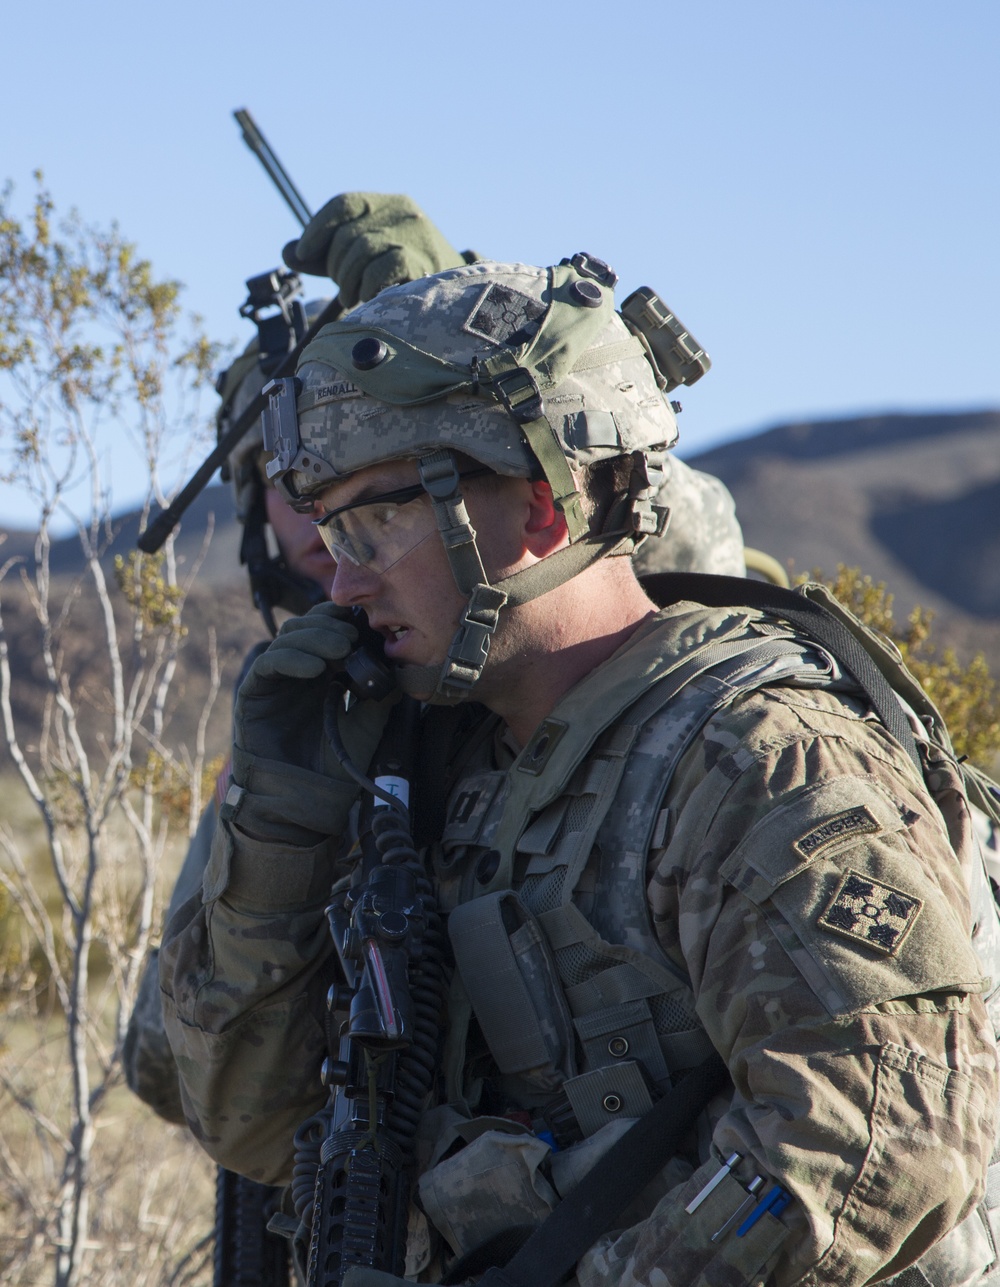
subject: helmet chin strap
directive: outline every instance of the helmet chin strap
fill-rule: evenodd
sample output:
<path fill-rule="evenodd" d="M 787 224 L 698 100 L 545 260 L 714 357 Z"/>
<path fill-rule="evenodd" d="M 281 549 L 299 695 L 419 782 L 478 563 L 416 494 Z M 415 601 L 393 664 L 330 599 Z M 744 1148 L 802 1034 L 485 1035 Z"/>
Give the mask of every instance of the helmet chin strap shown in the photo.
<path fill-rule="evenodd" d="M 489 584 L 476 543 L 476 534 L 471 524 L 461 488 L 458 468 L 452 451 L 442 450 L 422 457 L 417 461 L 420 481 L 430 497 L 437 523 L 456 585 L 469 601 L 442 666 L 399 667 L 399 682 L 404 692 L 435 704 L 451 705 L 467 699 L 481 675 L 501 610 L 509 600 L 506 591 Z"/>
<path fill-rule="evenodd" d="M 397 675 L 403 692 L 432 704 L 451 705 L 473 698 L 473 690 L 482 675 L 501 609 L 522 605 L 571 580 L 604 557 L 631 555 L 648 532 L 637 527 L 632 517 L 633 497 L 622 496 L 611 508 L 601 533 L 589 535 L 495 584 L 489 584 L 462 493 L 459 472 L 452 451 L 444 450 L 420 458 L 418 467 L 421 483 L 429 494 L 454 579 L 461 593 L 468 595 L 468 603 L 442 666 L 399 666 Z M 662 533 L 666 518 L 657 525 Z"/>

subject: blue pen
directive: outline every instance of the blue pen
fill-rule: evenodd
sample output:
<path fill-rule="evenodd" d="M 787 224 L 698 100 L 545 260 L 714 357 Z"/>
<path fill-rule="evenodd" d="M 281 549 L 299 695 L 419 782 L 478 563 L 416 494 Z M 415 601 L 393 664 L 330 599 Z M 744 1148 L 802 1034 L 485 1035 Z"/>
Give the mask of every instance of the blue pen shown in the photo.
<path fill-rule="evenodd" d="M 791 1195 L 779 1185 L 771 1189 L 740 1226 L 736 1233 L 736 1237 L 742 1237 L 759 1221 L 766 1212 L 770 1212 L 773 1216 L 777 1216 L 787 1207 L 791 1200 Z"/>

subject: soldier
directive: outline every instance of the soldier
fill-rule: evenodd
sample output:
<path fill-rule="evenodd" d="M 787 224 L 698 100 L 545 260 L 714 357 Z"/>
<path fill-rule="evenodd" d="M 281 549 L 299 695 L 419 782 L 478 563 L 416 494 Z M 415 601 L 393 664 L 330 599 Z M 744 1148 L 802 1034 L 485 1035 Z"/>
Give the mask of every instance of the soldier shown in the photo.
<path fill-rule="evenodd" d="M 474 251 L 457 252 L 407 196 L 349 193 L 334 198 L 318 212 L 298 243 L 290 243 L 284 253 L 290 269 L 332 278 L 346 308 L 368 300 L 385 287 L 477 259 Z M 228 461 L 237 518 L 242 527 L 241 562 L 247 569 L 252 596 L 270 636 L 276 633 L 275 610 L 299 614 L 326 598 L 334 565 L 310 517 L 289 507 L 266 478 L 259 425 L 245 436 Z M 744 547 L 731 495 L 719 480 L 676 461 L 670 461 L 661 499 L 673 518 L 664 535 L 646 543 L 636 556 L 640 575 L 666 571 L 695 571 L 726 575 L 744 575 Z M 163 1027 L 157 972 L 158 953 L 154 949 L 146 966 L 125 1039 L 123 1062 L 128 1086 L 167 1121 L 184 1123 L 173 1061 Z M 217 415 L 217 433 L 220 439 L 262 388 L 269 377 L 257 337 L 219 378 L 220 406 Z M 218 808 L 228 786 L 228 764 L 189 848 L 169 904 L 166 919 L 201 887 Z M 306 321 L 313 322 L 327 302 L 319 299 L 305 306 Z M 252 647 L 241 669 L 241 678 L 264 644 Z"/>
<path fill-rule="evenodd" d="M 242 528 L 241 561 L 248 569 L 252 595 L 271 637 L 276 633 L 275 610 L 298 615 L 326 599 L 335 566 L 309 515 L 294 512 L 267 479 L 259 424 L 245 436 L 226 464 L 233 490 L 236 517 Z M 128 1086 L 165 1120 L 184 1125 L 174 1063 L 163 1027 L 157 972 L 157 953 L 154 948 L 144 971 L 135 1007 L 129 1021 L 123 1051 L 123 1064 Z M 227 763 L 193 837 L 173 891 L 165 919 L 200 888 L 218 815 L 218 806 L 229 784 L 229 767 Z M 258 346 L 256 338 L 219 379 L 221 403 L 216 419 L 219 436 L 256 396 L 268 378 L 258 362 Z M 251 648 L 241 668 L 241 678 L 256 655 L 266 646 L 266 640 Z M 323 307 L 320 301 L 308 307 L 313 316 Z"/>
<path fill-rule="evenodd" d="M 241 562 L 248 570 L 251 594 L 272 637 L 277 610 L 299 614 L 324 599 L 335 567 L 310 514 L 296 513 L 266 480 L 259 425 L 245 436 L 228 461 L 237 518 L 242 527 Z M 343 302 L 352 305 L 392 283 L 475 257 L 458 255 L 407 198 L 349 194 L 328 204 L 314 222 L 314 243 L 337 239 L 338 253 L 328 252 L 321 267 L 336 277 Z M 659 545 L 650 565 L 742 573 L 742 538 L 730 497 L 721 483 L 679 464 L 664 489 L 666 502 L 685 519 Z M 263 1232 L 277 1196 L 268 1187 L 246 1183 L 220 1168 L 218 1179 L 216 1282 L 286 1282 L 285 1246 Z M 185 1124 L 175 1065 L 165 1032 L 158 980 L 158 953 L 154 948 L 146 965 L 123 1047 L 123 1065 L 129 1087 L 168 1122 Z M 275 335 L 275 314 L 268 309 L 260 333 L 220 379 L 219 438 L 258 394 L 273 364 L 260 349 L 290 344 L 292 330 Z M 220 804 L 230 783 L 228 765 L 191 843 L 169 904 L 166 920 L 201 888 Z M 305 307 L 305 320 L 312 322 L 326 302 L 316 300 Z M 250 649 L 242 675 L 265 644 Z"/>
<path fill-rule="evenodd" d="M 294 512 L 267 479 L 259 423 L 231 454 L 226 466 L 233 488 L 236 516 L 242 528 L 241 561 L 247 568 L 253 598 L 271 637 L 276 632 L 275 611 L 298 614 L 325 600 L 335 565 L 309 514 Z M 288 1248 L 284 1240 L 267 1233 L 265 1226 L 279 1195 L 268 1187 L 246 1182 L 220 1168 L 217 1178 L 215 1281 L 221 1287 L 238 1282 L 246 1287 L 281 1287 L 288 1282 Z M 165 1032 L 158 977 L 158 952 L 154 947 L 146 963 L 124 1041 L 122 1061 L 128 1087 L 167 1122 L 186 1125 L 174 1061 Z M 230 783 L 227 763 L 190 844 L 172 894 L 165 919 L 201 888 L 221 802 Z M 268 377 L 261 367 L 256 338 L 218 381 L 222 402 L 216 419 L 219 437 L 259 392 Z M 266 640 L 250 649 L 241 669 L 241 678 L 255 657 L 266 647 Z M 319 301 L 306 310 L 314 315 L 323 307 Z"/>
<path fill-rule="evenodd" d="M 363 609 L 407 693 L 435 706 L 472 700 L 492 715 L 485 732 L 453 747 L 444 829 L 427 854 L 457 961 L 438 1096 L 424 1114 L 418 1203 L 429 1237 L 414 1244 L 407 1275 L 439 1282 L 443 1266 L 519 1226 L 539 1224 L 624 1130 L 714 1049 L 730 1079 L 617 1228 L 599 1235 L 575 1266 L 579 1284 L 869 1283 L 925 1266 L 910 1282 L 972 1283 L 995 1261 L 980 1202 L 994 1139 L 999 1075 L 983 970 L 970 942 L 969 890 L 982 884 L 957 767 L 919 725 L 864 691 L 830 653 L 768 611 L 649 600 L 624 554 L 658 525 L 656 492 L 676 424 L 644 352 L 613 311 L 612 274 L 588 256 L 548 270 L 481 262 L 388 290 L 327 329 L 302 356 L 295 432 L 290 427 L 291 381 L 276 392 L 273 475 L 293 504 L 325 508 L 321 524 L 338 565 L 329 603 L 288 624 L 252 668 L 236 702 L 234 772 L 201 894 L 180 908 L 168 927 L 160 967 L 168 1026 L 181 1069 L 186 1110 L 211 1155 L 262 1182 L 289 1180 L 293 1131 L 325 1098 L 315 1074 L 325 1046 L 321 1015 L 331 950 L 323 916 L 337 862 L 350 846 L 357 784 L 327 747 L 320 716 L 326 684 L 357 643 L 351 610 Z M 364 771 L 384 730 L 393 698 L 356 702 L 341 718 L 349 757 Z M 383 1273 L 351 1268 L 347 1287 L 393 1282 Z"/>

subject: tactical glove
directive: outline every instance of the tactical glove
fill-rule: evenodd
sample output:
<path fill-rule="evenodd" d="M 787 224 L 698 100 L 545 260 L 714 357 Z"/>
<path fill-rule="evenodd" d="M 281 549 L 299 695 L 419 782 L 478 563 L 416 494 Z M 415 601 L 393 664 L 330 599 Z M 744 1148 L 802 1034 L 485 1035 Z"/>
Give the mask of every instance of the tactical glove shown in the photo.
<path fill-rule="evenodd" d="M 347 610 L 325 602 L 301 617 L 288 619 L 273 642 L 253 663 L 237 694 L 234 721 L 233 781 L 221 815 L 255 838 L 299 845 L 315 844 L 318 837 L 342 835 L 359 788 L 341 767 L 328 742 L 323 727 L 324 701 L 342 663 L 356 645 L 358 635 Z M 366 771 L 398 693 L 380 702 L 357 700 L 347 713 L 340 707 L 339 727 L 350 759 L 362 772 Z"/>
<path fill-rule="evenodd" d="M 476 260 L 472 252 L 458 253 L 412 200 L 405 196 L 369 193 L 346 193 L 333 198 L 311 219 L 298 242 L 289 242 L 282 254 L 287 265 L 295 271 L 333 278 L 339 289 L 339 297 L 347 309 L 372 298 L 387 286 L 407 282 Z"/>

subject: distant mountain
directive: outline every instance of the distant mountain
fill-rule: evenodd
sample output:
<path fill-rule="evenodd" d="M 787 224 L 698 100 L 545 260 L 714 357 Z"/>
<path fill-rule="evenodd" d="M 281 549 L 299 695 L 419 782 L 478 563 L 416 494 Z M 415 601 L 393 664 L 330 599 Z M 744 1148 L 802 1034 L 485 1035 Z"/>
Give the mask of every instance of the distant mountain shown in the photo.
<path fill-rule="evenodd" d="M 978 649 L 987 655 L 994 673 L 1000 675 L 1000 411 L 933 415 L 889 415 L 784 425 L 687 458 L 690 465 L 719 476 L 734 494 L 746 541 L 804 572 L 818 567 L 830 574 L 839 562 L 857 567 L 886 584 L 896 597 L 897 617 L 903 619 L 916 603 L 937 613 L 935 635 L 954 645 L 965 658 Z"/>
<path fill-rule="evenodd" d="M 893 415 L 785 425 L 689 457 L 689 464 L 720 476 L 734 494 L 747 542 L 804 572 L 818 567 L 831 574 L 839 563 L 859 567 L 894 592 L 899 620 L 917 603 L 936 612 L 935 638 L 955 646 L 965 661 L 977 650 L 985 653 L 994 674 L 1000 677 L 1000 411 L 949 415 Z M 182 576 L 203 559 L 186 613 L 189 635 L 174 694 L 168 741 L 190 745 L 207 684 L 207 626 L 215 626 L 223 665 L 223 690 L 211 725 L 210 744 L 220 750 L 228 742 L 229 692 L 245 648 L 263 635 L 238 562 L 239 536 L 229 488 L 214 485 L 205 491 L 186 516 L 175 549 Z M 66 537 L 52 547 L 52 569 L 61 595 L 78 585 L 66 665 L 74 683 L 92 689 L 95 706 L 103 702 L 99 616 L 83 582 L 78 541 Z M 38 717 L 45 693 L 28 602 L 12 576 L 0 588 L 15 680 L 14 705 L 20 715 Z M 139 516 L 130 513 L 115 521 L 105 561 L 134 548 Z M 0 564 L 15 554 L 31 559 L 32 534 L 0 530 Z"/>
<path fill-rule="evenodd" d="M 181 575 L 203 557 L 203 562 L 198 574 L 200 582 L 205 584 L 246 583 L 239 570 L 240 529 L 234 520 L 235 512 L 231 488 L 217 483 L 205 489 L 185 514 L 175 541 L 175 550 Z M 125 554 L 136 548 L 140 517 L 136 510 L 114 517 L 110 532 L 104 536 L 104 563 L 110 567 L 116 554 Z M 53 541 L 50 557 L 53 577 L 77 576 L 82 568 L 81 548 L 76 535 L 69 535 Z M 35 539 L 32 533 L 16 530 L 3 531 L 0 527 L 0 564 L 16 554 L 31 559 Z M 211 539 L 206 549 L 206 540 L 210 535 Z"/>
<path fill-rule="evenodd" d="M 209 628 L 213 629 L 222 676 L 220 692 L 209 723 L 207 742 L 210 755 L 226 751 L 231 736 L 231 690 L 247 647 L 266 633 L 250 599 L 246 574 L 239 567 L 240 528 L 235 521 L 230 489 L 215 485 L 204 492 L 186 516 L 174 548 L 182 581 L 202 561 L 185 609 L 186 636 L 171 691 L 164 740 L 171 748 L 193 747 L 198 719 L 206 704 L 210 675 Z M 50 559 L 54 602 L 69 612 L 69 627 L 61 632 L 61 667 L 80 706 L 94 712 L 83 720 L 92 743 L 106 725 L 108 671 L 103 622 L 89 577 L 85 576 L 79 541 L 71 535 L 53 542 Z M 12 708 L 27 750 L 31 751 L 41 725 L 47 691 L 41 657 L 37 620 L 14 567 L 0 586 L 0 599 L 12 673 Z M 113 520 L 101 560 L 111 581 L 114 556 L 134 550 L 139 514 L 129 513 Z M 31 565 L 35 540 L 31 532 L 0 531 L 0 566 L 19 556 Z M 129 666 L 127 635 L 121 635 L 127 681 Z M 6 745 L 0 736 L 0 765 L 6 760 Z M 114 588 L 112 597 L 121 604 L 121 594 Z"/>

